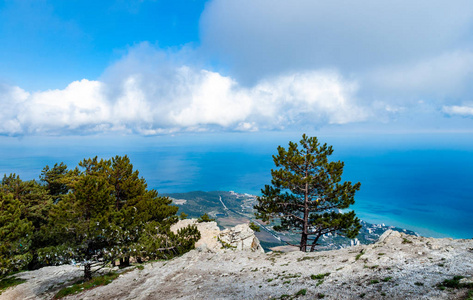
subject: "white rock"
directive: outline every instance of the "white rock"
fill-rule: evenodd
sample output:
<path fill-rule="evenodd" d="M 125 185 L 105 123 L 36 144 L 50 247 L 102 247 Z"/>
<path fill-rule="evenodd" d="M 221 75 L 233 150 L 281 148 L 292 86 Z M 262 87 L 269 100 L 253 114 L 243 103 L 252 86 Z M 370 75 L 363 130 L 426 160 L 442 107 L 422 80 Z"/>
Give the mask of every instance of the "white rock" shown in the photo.
<path fill-rule="evenodd" d="M 197 219 L 187 219 L 179 221 L 170 228 L 174 232 L 184 227 L 191 225 L 196 225 L 201 234 L 201 239 L 197 241 L 195 247 L 200 252 L 210 252 L 217 253 L 225 251 L 226 248 L 234 250 L 248 250 L 262 252 L 264 251 L 253 231 L 248 224 L 239 224 L 232 228 L 221 231 L 218 227 L 216 222 L 207 222 L 197 223 Z"/>

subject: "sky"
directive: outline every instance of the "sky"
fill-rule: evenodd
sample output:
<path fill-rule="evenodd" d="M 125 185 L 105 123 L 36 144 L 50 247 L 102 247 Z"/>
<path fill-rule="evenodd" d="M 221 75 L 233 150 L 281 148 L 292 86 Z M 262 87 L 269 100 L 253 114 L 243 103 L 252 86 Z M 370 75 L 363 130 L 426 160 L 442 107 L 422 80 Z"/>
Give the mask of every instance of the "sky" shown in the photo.
<path fill-rule="evenodd" d="M 410 1 L 348 0 L 329 1 L 307 0 L 112 0 L 108 1 L 70 0 L 0 0 L 0 136 L 63 136 L 108 134 L 150 136 L 214 132 L 224 133 L 301 131 L 403 133 L 473 133 L 473 2 L 466 0 L 447 1 L 429 0 Z"/>

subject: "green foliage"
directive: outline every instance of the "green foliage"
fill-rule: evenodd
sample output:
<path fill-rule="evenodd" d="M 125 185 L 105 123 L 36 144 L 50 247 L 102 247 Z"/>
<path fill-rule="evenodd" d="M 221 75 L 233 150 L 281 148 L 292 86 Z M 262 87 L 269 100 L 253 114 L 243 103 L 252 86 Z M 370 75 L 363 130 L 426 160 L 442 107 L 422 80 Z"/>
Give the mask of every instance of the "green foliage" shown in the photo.
<path fill-rule="evenodd" d="M 68 179 L 73 173 L 67 171 L 67 165 L 61 162 L 60 164 L 55 164 L 52 169 L 48 165 L 45 167 L 43 169 L 40 176 L 40 180 L 45 183 L 46 188 L 48 192 L 53 198 L 55 202 L 58 202 L 64 195 L 68 193 L 69 189 L 69 181 Z"/>
<path fill-rule="evenodd" d="M 325 273 L 323 274 L 318 274 L 316 275 L 312 274 L 311 277 L 312 280 L 316 280 L 319 279 L 317 280 L 323 279 L 331 274 L 329 273 Z"/>
<path fill-rule="evenodd" d="M 442 282 L 437 284 L 437 287 L 442 290 L 443 290 L 446 288 L 452 288 L 456 289 L 463 288 L 473 288 L 473 284 L 471 283 L 460 283 L 460 280 L 466 277 L 459 275 L 457 276 L 455 276 L 451 279 L 446 279 Z"/>
<path fill-rule="evenodd" d="M 249 225 L 250 229 L 251 229 L 255 232 L 260 232 L 260 227 L 253 222 L 250 222 Z"/>
<path fill-rule="evenodd" d="M 10 193 L 7 194 L 0 190 L 0 277 L 1 277 L 11 272 L 17 271 L 22 269 L 28 265 L 32 258 L 30 251 L 31 242 L 31 238 L 33 231 L 33 226 L 31 222 L 24 218 L 22 218 L 22 211 L 25 209 L 23 204 Z"/>
<path fill-rule="evenodd" d="M 295 296 L 306 295 L 307 291 L 306 289 L 302 289 L 298 291 L 295 295 Z"/>
<path fill-rule="evenodd" d="M 18 285 L 27 281 L 24 279 L 20 279 L 13 276 L 9 276 L 11 277 L 7 277 L 0 280 L 0 295 L 1 295 L 3 291 L 10 287 Z"/>
<path fill-rule="evenodd" d="M 355 260 L 355 261 L 359 260 L 364 253 L 365 253 L 363 249 L 359 254 L 356 255 Z"/>
<path fill-rule="evenodd" d="M 379 265 L 367 266 L 369 265 L 364 265 L 364 268 L 371 269 L 375 269 L 379 267 Z"/>
<path fill-rule="evenodd" d="M 379 280 L 377 279 L 373 279 L 372 281 L 371 279 L 369 283 L 371 284 L 375 284 L 379 283 Z"/>
<path fill-rule="evenodd" d="M 121 274 L 115 273 L 110 272 L 110 273 L 92 278 L 91 280 L 85 282 L 82 280 L 77 282 L 71 286 L 62 289 L 55 294 L 54 299 L 58 299 L 63 298 L 69 295 L 73 295 L 98 286 L 102 286 L 107 285 L 117 278 Z"/>
<path fill-rule="evenodd" d="M 217 240 L 222 244 L 221 249 L 236 249 L 236 246 L 232 246 L 232 245 L 222 240 L 218 237 L 217 236 Z"/>
<path fill-rule="evenodd" d="M 0 186 L 0 190 L 4 193 L 12 195 L 15 201 L 21 204 L 21 213 L 18 217 L 24 222 L 30 222 L 32 226 L 32 229 L 28 236 L 30 240 L 28 253 L 29 261 L 28 268 L 38 267 L 37 255 L 36 254 L 37 250 L 47 244 L 48 234 L 43 228 L 46 223 L 47 225 L 50 210 L 53 204 L 52 198 L 45 187 L 34 180 L 28 181 L 21 180 L 20 177 L 15 174 L 11 174 L 8 176 L 4 176 Z"/>
<path fill-rule="evenodd" d="M 360 183 L 353 184 L 349 182 L 340 183 L 344 165 L 344 162 L 329 162 L 328 158 L 333 152 L 332 146 L 320 145 L 316 137 L 309 137 L 304 134 L 300 143 L 289 142 L 289 148 L 278 147 L 278 155 L 272 156 L 277 169 L 271 170 L 272 180 L 270 185 L 266 185 L 262 192 L 262 196 L 258 198 L 258 204 L 254 207 L 257 211 L 256 217 L 266 221 L 275 218 L 280 218 L 281 224 L 273 228 L 280 231 L 297 230 L 301 232 L 300 250 L 305 252 L 310 245 L 310 251 L 314 251 L 318 240 L 323 235 L 329 233 L 336 233 L 351 238 L 356 237 L 361 227 L 358 219 L 353 211 L 345 212 L 340 211 L 346 209 L 354 203 L 355 192 L 360 189 Z M 311 244 L 308 243 L 309 237 L 313 239 Z"/>
<path fill-rule="evenodd" d="M 208 217 L 210 216 L 206 213 L 204 213 L 204 214 L 200 216 L 197 220 L 197 222 L 201 223 L 202 222 L 210 222 L 215 221 L 215 219 Z"/>
<path fill-rule="evenodd" d="M 92 175 L 78 177 L 73 187 L 73 193 L 64 198 L 60 202 L 55 205 L 51 211 L 49 229 L 51 236 L 54 237 L 55 244 L 40 250 L 38 259 L 49 264 L 62 264 L 73 260 L 78 261 L 84 261 L 95 260 L 99 258 L 111 258 L 106 257 L 110 252 L 114 244 L 115 231 L 112 229 L 114 216 L 112 212 L 114 200 L 111 194 L 111 188 L 105 179 L 101 177 Z"/>
<path fill-rule="evenodd" d="M 147 190 L 146 182 L 132 166 L 127 156 L 123 157 L 116 156 L 110 160 L 100 160 L 96 157 L 91 159 L 85 159 L 78 164 L 82 169 L 77 175 L 70 187 L 70 191 L 55 207 L 52 211 L 50 221 L 50 230 L 56 238 L 57 244 L 44 250 L 43 259 L 51 259 L 57 263 L 62 263 L 73 260 L 87 263 L 94 261 L 112 262 L 119 259 L 121 264 L 128 265 L 131 256 L 141 260 L 146 259 L 169 258 L 183 253 L 193 248 L 195 243 L 200 237 L 200 233 L 194 225 L 181 229 L 176 233 L 171 232 L 170 226 L 179 220 L 176 214 L 179 208 L 171 205 L 172 201 L 166 197 L 160 197 L 155 190 Z"/>
<path fill-rule="evenodd" d="M 169 258 L 183 253 L 193 248 L 195 243 L 200 237 L 200 233 L 195 226 L 184 227 L 174 234 L 169 228 L 179 220 L 176 214 L 178 209 L 169 198 L 159 196 L 155 190 L 148 190 L 146 182 L 133 167 L 128 157 L 117 156 L 109 160 L 95 158 L 85 159 L 79 163 L 79 167 L 69 171 L 63 163 L 45 167 L 40 175 L 41 183 L 34 181 L 22 181 L 15 173 L 4 177 L 0 186 L 0 270 L 0 275 L 27 267 L 31 268 L 74 262 L 84 264 L 84 277 L 90 277 L 89 269 L 99 261 L 104 264 L 118 260 L 128 265 L 131 255 L 139 260 L 162 258 Z"/>

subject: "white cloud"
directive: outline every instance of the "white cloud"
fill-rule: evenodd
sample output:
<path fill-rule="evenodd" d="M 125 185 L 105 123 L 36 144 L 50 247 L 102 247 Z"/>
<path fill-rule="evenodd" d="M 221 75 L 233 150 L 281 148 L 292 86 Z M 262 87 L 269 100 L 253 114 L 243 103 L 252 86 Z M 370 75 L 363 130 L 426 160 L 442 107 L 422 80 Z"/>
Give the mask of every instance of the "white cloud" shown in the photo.
<path fill-rule="evenodd" d="M 336 72 L 322 71 L 296 73 L 265 80 L 254 87 L 250 92 L 254 98 L 259 99 L 259 117 L 273 118 L 278 115 L 278 123 L 282 126 L 293 124 L 301 120 L 305 123 L 315 122 L 315 124 L 319 123 L 340 124 L 363 121 L 367 119 L 369 113 L 366 108 L 359 107 L 356 103 L 355 98 L 357 88 L 357 84 L 343 80 Z"/>
<path fill-rule="evenodd" d="M 95 81 L 85 80 L 72 82 L 64 90 L 51 90 L 40 92 L 31 93 L 18 111 L 17 118 L 26 132 L 30 133 L 72 131 L 84 128 L 91 128 L 102 124 L 109 119 L 111 115 L 110 108 L 102 92 L 102 83 Z"/>
<path fill-rule="evenodd" d="M 370 107 L 370 113 L 365 109 L 359 115 L 354 107 L 352 115 L 329 106 L 335 101 L 322 108 L 325 102 L 311 105 L 325 111 L 332 110 L 328 123 L 342 123 L 365 113 L 365 118 L 390 121 L 414 109 L 419 102 L 423 100 L 430 111 L 441 117 L 442 107 L 454 105 L 469 100 L 473 91 L 473 34 L 473 2 L 467 0 L 451 1 L 440 0 L 394 1 L 361 0 L 357 1 L 271 0 L 211 0 L 202 15 L 200 26 L 202 45 L 200 51 L 227 67 L 226 71 L 242 84 L 252 87 L 267 79 L 287 74 L 305 74 L 327 69 L 337 69 L 339 79 L 344 77 L 345 91 L 347 81 L 357 85 L 356 92 L 352 92 L 350 99 L 356 98 L 357 107 Z"/>
<path fill-rule="evenodd" d="M 201 41 L 198 49 L 161 50 L 144 43 L 131 48 L 128 54 L 107 68 L 99 79 L 74 81 L 64 89 L 29 93 L 18 87 L 0 86 L 0 134 L 64 134 L 72 132 L 87 133 L 110 131 L 130 132 L 148 135 L 187 131 L 198 132 L 212 130 L 247 131 L 298 128 L 308 129 L 332 124 L 413 119 L 421 121 L 423 115 L 470 115 L 469 105 L 458 106 L 467 101 L 473 91 L 473 54 L 472 50 L 473 6 L 469 0 L 454 1 L 424 0 L 414 2 L 405 0 L 387 2 L 371 0 L 349 1 L 277 0 L 212 0 L 206 6 L 200 22 Z"/>
<path fill-rule="evenodd" d="M 467 117 L 473 117 L 473 106 L 468 106 L 464 105 L 466 106 L 444 106 L 443 108 L 443 112 L 449 115 L 457 115 Z"/>
<path fill-rule="evenodd" d="M 63 89 L 43 91 L 29 93 L 19 87 L 0 85 L 0 134 L 59 134 L 116 131 L 148 135 L 187 131 L 229 130 L 248 131 L 294 128 L 306 129 L 333 124 L 349 124 L 357 122 L 404 122 L 409 118 L 423 126 L 441 126 L 442 116 L 470 116 L 470 98 L 473 91 L 473 34 L 473 2 L 468 0 L 448 1 L 439 0 L 399 1 L 361 0 L 357 1 L 271 0 L 213 0 L 208 2 L 201 18 L 199 47 L 168 50 L 157 49 L 145 42 L 131 48 L 127 54 L 107 68 L 98 80 L 76 80 Z M 471 119 L 455 118 L 464 124 L 471 125 Z"/>
<path fill-rule="evenodd" d="M 247 131 L 293 127 L 313 128 L 329 124 L 342 124 L 363 121 L 370 117 L 369 108 L 359 106 L 356 102 L 357 84 L 342 78 L 336 71 L 325 71 L 295 72 L 264 79 L 251 87 L 245 87 L 234 79 L 216 72 L 174 62 L 147 45 L 140 45 L 136 51 L 148 53 L 147 59 L 140 55 L 141 62 L 137 61 L 135 50 L 111 67 L 100 81 L 83 80 L 72 82 L 65 89 L 28 93 L 17 87 L 6 87 L 1 90 L 2 102 L 7 109 L 2 110 L 1 134 L 63 134 L 78 132 L 82 134 L 109 131 L 134 132 L 147 135 L 184 131 L 226 130 Z"/>
<path fill-rule="evenodd" d="M 24 107 L 24 103 L 28 98 L 30 94 L 17 87 L 12 87 L 5 85 L 0 85 L 0 134 L 18 134 L 22 132 L 22 126 L 18 118 L 18 114 L 20 110 Z"/>

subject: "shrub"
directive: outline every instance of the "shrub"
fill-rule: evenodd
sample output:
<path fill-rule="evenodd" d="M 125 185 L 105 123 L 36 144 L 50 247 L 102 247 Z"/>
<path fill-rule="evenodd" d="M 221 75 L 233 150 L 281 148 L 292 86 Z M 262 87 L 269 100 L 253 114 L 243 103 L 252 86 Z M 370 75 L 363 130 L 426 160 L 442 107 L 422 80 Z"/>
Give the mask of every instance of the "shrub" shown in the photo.
<path fill-rule="evenodd" d="M 197 222 L 201 223 L 204 222 L 210 222 L 215 221 L 215 219 L 208 217 L 210 216 L 206 213 L 204 213 L 204 214 L 200 216 L 197 220 Z"/>
<path fill-rule="evenodd" d="M 323 279 L 331 274 L 329 273 L 323 273 L 325 274 L 321 274 L 313 275 L 312 273 L 311 278 L 312 280 Z"/>

